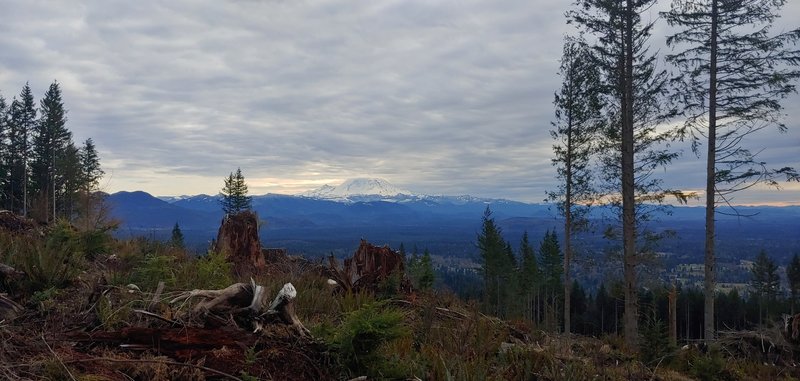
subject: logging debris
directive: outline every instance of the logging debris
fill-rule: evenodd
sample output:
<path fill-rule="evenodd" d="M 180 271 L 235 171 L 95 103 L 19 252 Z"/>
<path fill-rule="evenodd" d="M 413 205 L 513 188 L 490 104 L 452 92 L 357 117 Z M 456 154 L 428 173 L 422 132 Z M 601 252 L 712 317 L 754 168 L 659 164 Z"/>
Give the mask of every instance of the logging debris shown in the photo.
<path fill-rule="evenodd" d="M 13 233 L 26 233 L 32 231 L 37 225 L 31 220 L 22 216 L 17 215 L 10 211 L 6 210 L 0 210 L 0 230 L 2 230 Z"/>
<path fill-rule="evenodd" d="M 68 340 L 77 343 L 84 349 L 100 345 L 124 351 L 146 351 L 189 364 L 201 359 L 200 365 L 215 372 L 238 375 L 244 368 L 248 374 L 277 379 L 294 380 L 316 379 L 325 380 L 334 378 L 322 366 L 330 361 L 323 344 L 313 339 L 310 333 L 295 314 L 296 288 L 290 283 L 285 283 L 273 299 L 269 294 L 269 290 L 251 280 L 251 283 L 235 283 L 223 289 L 212 290 L 198 289 L 182 292 L 166 300 L 171 315 L 166 316 L 145 310 L 131 311 L 144 318 L 139 323 L 116 330 L 105 331 L 73 332 L 67 335 Z M 243 364 L 246 353 L 265 361 L 252 360 Z M 153 299 L 147 296 L 145 300 Z"/>
<path fill-rule="evenodd" d="M 395 276 L 399 278 L 399 290 L 408 293 L 412 289 L 410 281 L 405 273 L 404 259 L 402 255 L 386 246 L 380 247 L 373 245 L 362 239 L 358 248 L 351 258 L 345 259 L 341 269 L 335 257 L 329 256 L 329 276 L 346 291 L 352 291 L 367 290 L 376 291 L 382 283 Z"/>

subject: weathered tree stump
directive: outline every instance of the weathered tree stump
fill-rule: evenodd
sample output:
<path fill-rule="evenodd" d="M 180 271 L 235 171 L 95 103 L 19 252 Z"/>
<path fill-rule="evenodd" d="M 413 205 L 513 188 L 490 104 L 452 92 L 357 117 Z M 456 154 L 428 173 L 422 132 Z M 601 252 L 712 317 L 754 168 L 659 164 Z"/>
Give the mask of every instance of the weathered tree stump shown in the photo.
<path fill-rule="evenodd" d="M 377 247 L 362 239 L 359 247 L 352 257 L 344 260 L 343 268 L 340 269 L 334 257 L 329 257 L 329 263 L 330 277 L 346 290 L 354 290 L 365 289 L 376 290 L 381 282 L 385 281 L 392 276 L 399 276 L 400 289 L 407 292 L 411 290 L 411 284 L 405 274 L 403 256 L 386 246 Z"/>
<path fill-rule="evenodd" d="M 214 250 L 224 253 L 228 262 L 232 263 L 233 271 L 239 276 L 245 276 L 260 272 L 264 270 L 266 264 L 264 256 L 262 252 L 258 231 L 258 219 L 256 214 L 251 211 L 245 211 L 231 215 L 226 215 L 223 219 L 220 226 Z"/>

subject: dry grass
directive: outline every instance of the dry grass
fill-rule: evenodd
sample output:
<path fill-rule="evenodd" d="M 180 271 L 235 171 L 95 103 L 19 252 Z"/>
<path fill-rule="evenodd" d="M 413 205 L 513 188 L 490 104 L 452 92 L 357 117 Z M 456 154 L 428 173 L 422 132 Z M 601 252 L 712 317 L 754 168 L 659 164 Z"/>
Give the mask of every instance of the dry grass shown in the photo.
<path fill-rule="evenodd" d="M 21 290 L 15 299 L 26 306 L 26 313 L 12 322 L 0 322 L 0 380 L 121 380 L 180 379 L 184 380 L 225 379 L 286 379 L 293 365 L 303 368 L 298 379 L 345 379 L 369 373 L 374 378 L 437 380 L 676 380 L 705 379 L 800 380 L 800 371 L 795 368 L 790 346 L 782 344 L 782 360 L 769 366 L 743 337 L 707 354 L 694 351 L 675 352 L 656 365 L 644 366 L 617 336 L 598 338 L 567 336 L 543 332 L 526 320 L 508 322 L 481 314 L 476 305 L 466 303 L 447 293 L 391 295 L 366 291 L 349 293 L 335 292 L 323 276 L 294 265 L 274 266 L 288 271 L 261 274 L 254 279 L 273 295 L 288 281 L 297 288 L 297 315 L 314 334 L 315 340 L 306 342 L 296 338 L 291 332 L 278 326 L 268 329 L 257 344 L 247 348 L 218 348 L 203 352 L 189 360 L 164 357 L 152 350 L 126 350 L 115 346 L 71 339 L 73 333 L 112 332 L 129 327 L 163 327 L 168 323 L 133 312 L 146 307 L 167 319 L 182 320 L 192 308 L 191 304 L 169 305 L 167 301 L 182 291 L 198 288 L 215 288 L 245 279 L 233 279 L 228 271 L 216 272 L 215 258 L 192 258 L 180 249 L 141 240 L 114 242 L 109 252 L 80 263 L 80 270 L 63 285 L 33 292 Z M 401 329 L 375 346 L 368 363 L 346 358 L 342 340 L 370 330 L 361 328 L 384 314 L 402 316 Z M 0 233 L 0 249 L 14 246 L 14 238 Z M 155 287 L 162 280 L 168 285 L 153 303 Z M 15 264 L 14 252 L 2 251 L 2 260 Z M 127 288 L 128 283 L 135 283 L 138 289 Z"/>

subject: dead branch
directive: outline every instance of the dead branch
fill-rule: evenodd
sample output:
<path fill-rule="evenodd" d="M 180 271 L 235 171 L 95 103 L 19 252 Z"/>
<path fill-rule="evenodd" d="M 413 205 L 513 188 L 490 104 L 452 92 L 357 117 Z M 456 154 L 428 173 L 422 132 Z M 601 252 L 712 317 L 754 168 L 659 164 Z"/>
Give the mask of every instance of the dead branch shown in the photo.
<path fill-rule="evenodd" d="M 71 380 L 76 381 L 75 377 L 69 369 L 61 359 L 55 352 L 45 339 L 44 334 L 41 335 L 42 340 L 50 352 L 56 359 L 66 371 L 69 376 Z"/>
<path fill-rule="evenodd" d="M 156 306 L 158 305 L 160 298 L 165 286 L 165 283 L 161 280 L 158 284 L 157 288 L 152 298 L 150 303 L 147 308 L 148 311 L 153 311 Z"/>
<path fill-rule="evenodd" d="M 218 290 L 206 290 L 196 289 L 182 294 L 171 300 L 170 305 L 182 301 L 187 301 L 192 298 L 198 297 L 210 300 L 200 302 L 195 307 L 195 311 L 211 311 L 218 307 L 223 308 L 226 304 L 238 299 L 239 296 L 249 291 L 248 288 L 252 286 L 245 283 L 236 283 L 224 289 Z M 247 300 L 251 299 L 248 295 Z"/>
<path fill-rule="evenodd" d="M 12 300 L 7 297 L 6 294 L 0 294 L 0 321 L 10 321 L 15 319 L 24 309 L 24 308 Z"/>
<path fill-rule="evenodd" d="M 174 320 L 172 320 L 162 316 L 145 310 L 136 309 L 132 311 L 132 312 L 136 313 L 157 319 L 170 324 L 171 325 L 183 325 L 182 323 Z"/>

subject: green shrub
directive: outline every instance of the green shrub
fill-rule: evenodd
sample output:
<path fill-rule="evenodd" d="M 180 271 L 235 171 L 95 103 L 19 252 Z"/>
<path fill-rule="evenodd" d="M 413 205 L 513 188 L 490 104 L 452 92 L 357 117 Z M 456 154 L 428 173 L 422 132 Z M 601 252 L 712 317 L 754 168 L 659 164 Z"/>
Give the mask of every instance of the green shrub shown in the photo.
<path fill-rule="evenodd" d="M 197 276 L 195 280 L 200 283 L 191 287 L 193 288 L 216 289 L 221 289 L 229 286 L 235 282 L 231 274 L 231 267 L 230 263 L 226 261 L 224 254 L 213 251 L 209 251 L 204 257 L 199 258 L 195 261 Z"/>
<path fill-rule="evenodd" d="M 48 311 L 55 307 L 57 303 L 56 299 L 60 294 L 59 289 L 53 287 L 34 292 L 30 300 L 40 311 Z"/>
<path fill-rule="evenodd" d="M 144 260 L 134 269 L 131 279 L 142 290 L 153 290 L 157 287 L 158 283 L 162 281 L 169 286 L 174 286 L 176 282 L 176 274 L 174 262 L 176 258 L 174 256 L 157 253 L 145 254 Z"/>
<path fill-rule="evenodd" d="M 102 295 L 99 300 L 96 306 L 96 313 L 99 320 L 104 329 L 109 330 L 119 329 L 128 323 L 126 321 L 131 311 L 130 304 L 123 304 L 119 307 L 114 306 L 112 303 L 112 299 L 107 295 Z"/>
<path fill-rule="evenodd" d="M 674 349 L 670 347 L 665 324 L 654 314 L 647 318 L 640 331 L 641 342 L 640 351 L 641 360 L 646 364 L 654 364 L 669 354 Z"/>
<path fill-rule="evenodd" d="M 378 350 L 382 345 L 408 334 L 407 328 L 403 325 L 405 316 L 403 312 L 394 308 L 381 308 L 375 304 L 369 304 L 348 314 L 334 336 L 333 345 L 336 349 L 341 363 L 354 374 L 365 374 L 372 377 L 384 377 L 393 370 L 391 361 L 380 355 Z"/>
<path fill-rule="evenodd" d="M 712 346 L 707 353 L 701 353 L 698 349 L 694 348 L 680 351 L 673 362 L 673 367 L 694 377 L 702 381 L 713 380 L 732 380 L 736 379 L 726 367 L 725 360 L 717 347 Z"/>
<path fill-rule="evenodd" d="M 110 233 L 111 228 L 109 228 L 87 231 L 80 233 L 80 239 L 86 259 L 92 260 L 97 257 L 97 255 L 111 252 L 112 247 L 114 240 Z"/>
<path fill-rule="evenodd" d="M 37 291 L 55 287 L 62 288 L 68 285 L 80 274 L 85 264 L 83 248 L 79 236 L 69 224 L 64 222 L 59 222 L 50 231 L 43 240 L 17 240 L 13 242 L 11 251 L 16 265 L 26 273 L 30 289 Z"/>
<path fill-rule="evenodd" d="M 402 278 L 402 274 L 398 270 L 388 275 L 387 278 L 383 280 L 379 283 L 377 288 L 379 297 L 385 299 L 394 297 L 399 294 Z"/>
<path fill-rule="evenodd" d="M 341 298 L 338 301 L 340 306 L 339 310 L 344 313 L 350 313 L 358 310 L 364 306 L 375 302 L 375 295 L 367 290 L 358 290 L 360 291 L 348 292 L 343 293 Z"/>

